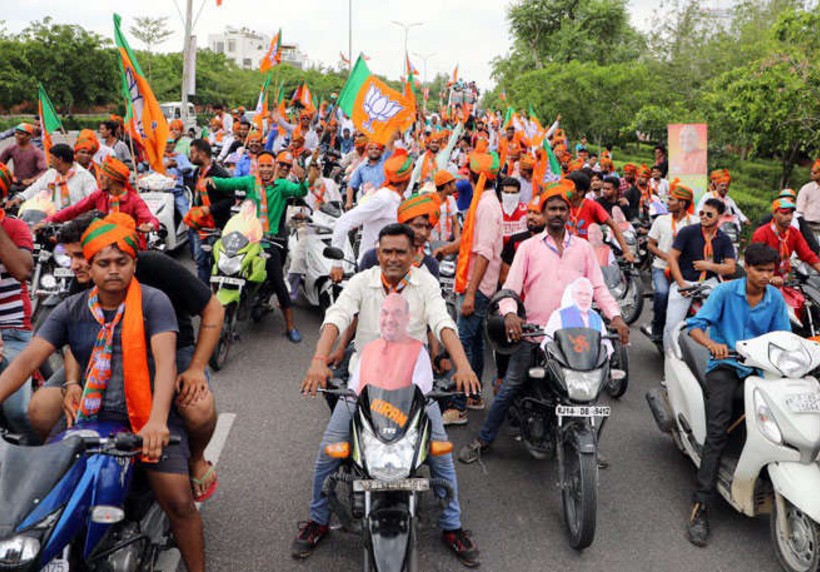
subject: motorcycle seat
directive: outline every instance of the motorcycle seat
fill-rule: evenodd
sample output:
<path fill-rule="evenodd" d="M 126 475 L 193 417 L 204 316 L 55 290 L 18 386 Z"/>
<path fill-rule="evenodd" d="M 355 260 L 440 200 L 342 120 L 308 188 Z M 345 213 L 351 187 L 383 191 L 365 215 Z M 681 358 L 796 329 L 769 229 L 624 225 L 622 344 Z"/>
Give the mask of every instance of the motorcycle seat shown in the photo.
<path fill-rule="evenodd" d="M 38 447 L 25 447 L 13 445 L 0 438 L 0 539 L 8 536 L 33 509 L 37 503 L 46 497 L 74 463 L 83 446 L 81 439 L 68 439 Z"/>
<path fill-rule="evenodd" d="M 707 349 L 693 340 L 685 330 L 681 330 L 679 337 L 679 344 L 684 361 L 699 383 L 704 390 L 706 389 L 706 370 L 709 353 Z"/>

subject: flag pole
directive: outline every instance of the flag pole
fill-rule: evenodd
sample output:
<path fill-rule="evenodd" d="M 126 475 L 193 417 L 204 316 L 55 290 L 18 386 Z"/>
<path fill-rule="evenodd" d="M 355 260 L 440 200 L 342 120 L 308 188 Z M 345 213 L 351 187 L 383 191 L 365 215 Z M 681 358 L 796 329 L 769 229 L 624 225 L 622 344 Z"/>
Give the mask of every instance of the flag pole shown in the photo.
<path fill-rule="evenodd" d="M 192 21 L 193 15 L 193 0 L 186 0 L 186 11 L 184 35 L 183 56 L 183 64 L 181 104 L 180 117 L 183 123 L 183 132 L 187 132 L 188 112 L 188 87 L 191 70 L 189 64 L 192 30 L 193 25 Z"/>
<path fill-rule="evenodd" d="M 135 188 L 138 194 L 140 192 L 139 179 L 138 175 L 137 162 L 137 158 L 135 153 L 133 137 L 131 134 L 128 138 L 129 139 L 130 153 L 131 153 L 132 163 L 134 167 L 134 174 Z M 133 116 L 130 120 L 133 121 Z M 123 126 L 123 130 L 125 130 L 124 125 Z"/>

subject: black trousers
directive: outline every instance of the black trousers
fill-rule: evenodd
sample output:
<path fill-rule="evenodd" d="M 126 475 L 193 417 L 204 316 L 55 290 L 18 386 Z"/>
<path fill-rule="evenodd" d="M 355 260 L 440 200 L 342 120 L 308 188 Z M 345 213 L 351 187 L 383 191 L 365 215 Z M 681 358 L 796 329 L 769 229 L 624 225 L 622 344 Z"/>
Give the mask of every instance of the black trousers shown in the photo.
<path fill-rule="evenodd" d="M 267 249 L 265 252 L 271 256 L 266 260 L 266 267 L 267 277 L 262 291 L 264 300 L 267 300 L 271 293 L 275 293 L 282 309 L 286 309 L 292 306 L 291 299 L 285 281 L 283 266 L 288 250 L 275 245 Z"/>
<path fill-rule="evenodd" d="M 727 430 L 734 419 L 739 415 L 740 411 L 734 411 L 734 407 L 736 398 L 743 387 L 743 380 L 739 377 L 736 369 L 730 366 L 721 366 L 706 374 L 707 397 L 706 402 L 706 438 L 700 467 L 697 474 L 697 488 L 694 501 L 709 505 L 713 500 L 715 495 L 721 458 L 729 438 Z"/>

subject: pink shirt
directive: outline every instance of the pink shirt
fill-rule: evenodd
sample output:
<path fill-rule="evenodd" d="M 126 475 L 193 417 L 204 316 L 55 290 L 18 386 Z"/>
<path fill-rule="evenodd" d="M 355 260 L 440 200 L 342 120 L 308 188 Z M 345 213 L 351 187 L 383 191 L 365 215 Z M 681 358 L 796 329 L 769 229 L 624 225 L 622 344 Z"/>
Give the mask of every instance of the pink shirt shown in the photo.
<path fill-rule="evenodd" d="M 521 243 L 511 266 L 503 288 L 511 290 L 520 295 L 525 293 L 524 302 L 528 322 L 543 325 L 547 324 L 552 313 L 560 307 L 565 287 L 581 276 L 589 279 L 593 287 L 593 298 L 607 318 L 611 319 L 620 314 L 619 306 L 607 288 L 593 248 L 587 241 L 565 232 L 563 255 L 559 255 L 553 239 L 545 231 Z M 517 311 L 514 300 L 506 299 L 501 302 L 499 310 L 502 315 Z"/>
<path fill-rule="evenodd" d="M 496 292 L 500 273 L 501 262 L 503 218 L 503 211 L 494 190 L 488 190 L 483 192 L 477 207 L 473 237 L 473 242 L 468 269 L 468 280 L 472 275 L 476 255 L 480 255 L 490 261 L 478 288 L 480 292 L 489 298 Z"/>

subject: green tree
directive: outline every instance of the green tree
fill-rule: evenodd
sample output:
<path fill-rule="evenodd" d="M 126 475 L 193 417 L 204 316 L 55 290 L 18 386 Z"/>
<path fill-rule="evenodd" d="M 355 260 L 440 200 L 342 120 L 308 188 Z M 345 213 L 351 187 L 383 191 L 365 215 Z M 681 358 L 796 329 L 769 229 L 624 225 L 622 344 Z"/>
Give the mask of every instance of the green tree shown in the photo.
<path fill-rule="evenodd" d="M 168 17 L 156 17 L 144 16 L 135 18 L 135 24 L 129 28 L 129 33 L 144 44 L 146 51 L 151 55 L 155 47 L 165 42 L 174 32 L 168 28 L 167 21 Z M 151 63 L 149 59 L 147 72 L 147 76 L 150 81 L 151 78 Z"/>

